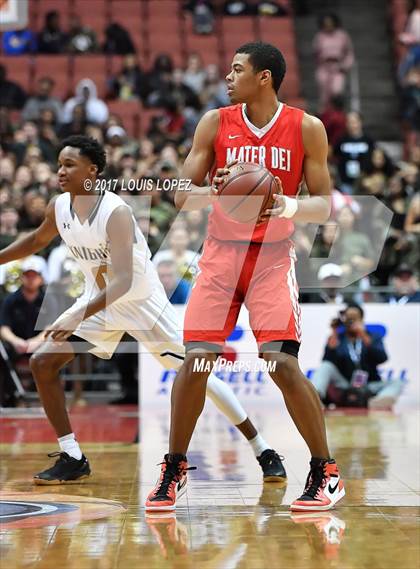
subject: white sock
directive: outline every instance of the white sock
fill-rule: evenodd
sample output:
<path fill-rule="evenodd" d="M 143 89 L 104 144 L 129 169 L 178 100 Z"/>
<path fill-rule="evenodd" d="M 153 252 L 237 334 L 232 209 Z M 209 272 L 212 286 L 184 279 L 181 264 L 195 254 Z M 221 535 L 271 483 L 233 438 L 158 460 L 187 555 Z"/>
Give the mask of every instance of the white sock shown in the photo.
<path fill-rule="evenodd" d="M 271 448 L 259 433 L 253 438 L 248 441 L 252 448 L 256 457 L 258 457 L 266 450 Z"/>
<path fill-rule="evenodd" d="M 58 441 L 61 451 L 66 453 L 77 460 L 80 460 L 82 457 L 82 453 L 78 443 L 75 438 L 74 432 L 69 434 L 62 437 L 58 438 Z"/>

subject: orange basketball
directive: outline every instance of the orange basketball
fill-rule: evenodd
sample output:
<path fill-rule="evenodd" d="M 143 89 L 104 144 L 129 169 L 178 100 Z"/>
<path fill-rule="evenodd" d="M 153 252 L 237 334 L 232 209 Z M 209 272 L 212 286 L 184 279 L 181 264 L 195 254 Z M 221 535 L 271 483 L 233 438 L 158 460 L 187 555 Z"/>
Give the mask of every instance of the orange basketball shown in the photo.
<path fill-rule="evenodd" d="M 222 187 L 219 188 L 219 203 L 225 213 L 234 220 L 241 223 L 249 223 L 257 221 L 259 214 L 273 204 L 273 194 L 278 192 L 278 186 L 274 177 L 270 171 L 264 167 L 257 164 L 241 162 L 235 165 L 230 168 L 230 173 Z"/>

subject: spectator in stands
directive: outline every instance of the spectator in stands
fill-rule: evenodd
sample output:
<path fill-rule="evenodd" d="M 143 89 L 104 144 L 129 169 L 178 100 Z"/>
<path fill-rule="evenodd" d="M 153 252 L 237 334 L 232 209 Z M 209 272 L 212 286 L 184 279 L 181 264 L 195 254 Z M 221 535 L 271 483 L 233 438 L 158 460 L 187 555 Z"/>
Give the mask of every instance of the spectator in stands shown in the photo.
<path fill-rule="evenodd" d="M 23 207 L 19 213 L 20 217 L 18 227 L 19 231 L 33 229 L 39 226 L 45 218 L 45 213 L 47 205 L 47 198 L 36 190 L 31 190 L 25 193 Z"/>
<path fill-rule="evenodd" d="M 86 113 L 86 107 L 83 103 L 79 103 L 74 106 L 71 118 L 71 122 L 62 125 L 60 129 L 59 134 L 60 138 L 65 138 L 71 135 L 82 135 L 86 134 L 86 130 L 88 126 L 88 123 Z"/>
<path fill-rule="evenodd" d="M 145 93 L 145 77 L 142 71 L 135 55 L 130 54 L 125 56 L 122 67 L 118 75 L 111 80 L 111 86 L 110 91 L 112 96 L 124 100 L 141 99 Z"/>
<path fill-rule="evenodd" d="M 157 269 L 158 275 L 164 287 L 166 293 L 169 299 L 172 304 L 184 304 L 187 302 L 191 289 L 191 282 L 179 277 L 176 265 L 174 261 L 170 259 L 166 260 L 161 260 L 157 265 Z"/>
<path fill-rule="evenodd" d="M 95 53 L 98 49 L 96 34 L 92 29 L 83 25 L 79 16 L 75 14 L 73 14 L 70 19 L 70 23 L 68 37 L 67 52 L 76 54 Z"/>
<path fill-rule="evenodd" d="M 413 146 L 418 143 L 420 130 L 420 64 L 410 69 L 406 77 L 405 83 L 402 89 L 401 98 L 401 104 L 402 114 L 405 124 L 408 129 L 408 145 Z"/>
<path fill-rule="evenodd" d="M 131 54 L 136 52 L 133 42 L 129 33 L 123 26 L 115 22 L 107 27 L 105 31 L 105 41 L 103 48 L 104 53 L 112 55 L 124 55 Z"/>
<path fill-rule="evenodd" d="M 189 242 L 187 230 L 183 227 L 172 227 L 167 237 L 169 249 L 162 249 L 154 256 L 152 260 L 156 267 L 160 262 L 168 260 L 174 261 L 177 269 L 178 276 L 188 281 L 192 281 L 197 271 L 198 253 L 188 249 Z"/>
<path fill-rule="evenodd" d="M 0 319 L 0 331 L 1 339 L 6 343 L 9 355 L 13 361 L 20 355 L 33 353 L 43 340 L 45 326 L 50 322 L 48 299 L 43 306 L 44 297 L 42 269 L 43 265 L 42 260 L 35 255 L 28 258 L 22 262 L 22 286 L 15 292 L 5 297 L 2 305 Z"/>
<path fill-rule="evenodd" d="M 13 161 L 10 156 L 5 156 L 2 158 L 0 158 L 0 169 L 1 181 L 12 182 L 14 177 L 15 171 L 15 166 Z"/>
<path fill-rule="evenodd" d="M 61 30 L 60 23 L 60 15 L 58 11 L 51 11 L 46 14 L 44 27 L 38 37 L 38 49 L 39 53 L 48 54 L 56 54 L 63 53 L 67 44 L 67 35 Z"/>
<path fill-rule="evenodd" d="M 336 95 L 331 97 L 324 110 L 321 114 L 320 118 L 324 125 L 327 133 L 329 145 L 334 148 L 338 141 L 343 138 L 346 133 L 346 124 L 347 120 L 346 118 L 344 97 L 341 95 Z"/>
<path fill-rule="evenodd" d="M 408 208 L 408 198 L 401 175 L 398 173 L 391 177 L 387 186 L 384 198 L 386 205 L 390 208 L 393 213 L 393 217 L 391 223 L 391 227 L 397 236 L 403 239 L 405 238 L 404 233 L 405 221 Z M 399 246 L 403 246 L 402 240 Z"/>
<path fill-rule="evenodd" d="M 374 264 L 372 258 L 372 245 L 367 235 L 355 229 L 356 217 L 350 206 L 345 206 L 339 212 L 337 216 L 338 228 L 337 248 L 339 253 L 338 259 L 344 275 L 349 275 L 353 278 L 358 279 L 364 274 L 367 274 L 372 269 Z"/>
<path fill-rule="evenodd" d="M 11 109 L 20 109 L 24 106 L 26 99 L 26 94 L 24 90 L 16 83 L 7 79 L 7 71 L 5 65 L 0 65 L 0 108 L 5 107 Z"/>
<path fill-rule="evenodd" d="M 25 29 L 19 30 L 7 31 L 3 32 L 3 51 L 5 55 L 21 55 L 35 53 L 37 50 L 37 44 L 35 34 L 30 30 L 26 28 Z"/>
<path fill-rule="evenodd" d="M 410 249 L 406 257 L 407 261 L 409 261 L 411 265 L 416 267 L 420 266 L 420 194 L 418 191 L 410 201 L 405 221 L 404 229 L 406 233 L 407 239 L 410 245 Z"/>
<path fill-rule="evenodd" d="M 353 45 L 350 36 L 341 26 L 340 20 L 336 14 L 332 13 L 320 16 L 319 23 L 319 30 L 314 39 L 313 44 L 313 49 L 317 66 L 315 74 L 318 85 L 320 102 L 321 108 L 324 109 L 334 95 L 342 95 L 345 87 L 346 76 L 354 61 Z"/>
<path fill-rule="evenodd" d="M 87 121 L 93 123 L 102 124 L 106 122 L 109 114 L 107 106 L 104 101 L 103 101 L 97 97 L 97 89 L 95 83 L 90 79 L 82 79 L 77 85 L 75 91 L 75 96 L 66 101 L 63 111 L 63 122 L 67 124 L 72 122 L 74 108 L 80 104 L 85 107 Z"/>
<path fill-rule="evenodd" d="M 226 106 L 230 104 L 230 100 L 227 93 L 226 82 L 220 78 L 219 68 L 216 64 L 207 65 L 206 72 L 206 77 L 203 89 L 200 94 L 201 102 L 203 106 L 203 112 L 214 109 Z"/>
<path fill-rule="evenodd" d="M 402 390 L 402 383 L 398 380 L 382 382 L 377 367 L 388 359 L 382 340 L 379 334 L 369 332 L 364 325 L 364 311 L 359 305 L 349 304 L 345 310 L 331 324 L 332 332 L 327 343 L 322 363 L 311 378 L 313 384 L 322 400 L 326 401 L 328 394 L 328 388 L 332 384 L 340 390 L 338 400 L 333 402 L 350 405 L 353 398 L 357 400 L 359 407 L 364 396 L 369 399 L 369 407 L 389 409 L 393 406 Z M 347 397 L 352 387 L 352 397 Z"/>
<path fill-rule="evenodd" d="M 12 242 L 16 240 L 18 232 L 17 223 L 18 225 L 19 215 L 15 207 L 10 203 L 0 204 L 0 250 L 11 244 Z"/>
<path fill-rule="evenodd" d="M 342 193 L 341 191 L 337 189 L 337 171 L 335 167 L 330 164 L 328 168 L 330 173 L 331 203 L 331 212 L 330 219 L 336 219 L 339 212 L 343 207 L 347 206 L 351 208 L 353 212 L 357 215 L 360 213 L 360 207 L 353 197 L 347 194 Z"/>
<path fill-rule="evenodd" d="M 55 83 L 53 79 L 49 77 L 43 77 L 38 80 L 35 95 L 30 97 L 26 102 L 22 112 L 22 120 L 27 121 L 39 121 L 41 117 L 41 113 L 45 110 L 50 110 L 54 115 L 55 123 L 59 123 L 61 119 L 62 107 L 62 103 L 56 98 L 52 96 L 52 93 Z"/>
<path fill-rule="evenodd" d="M 195 0 L 189 3 L 193 18 L 193 25 L 194 33 L 199 34 L 209 34 L 213 33 L 214 29 L 215 22 L 214 15 L 214 8 L 212 5 L 212 3 L 207 0 Z"/>
<path fill-rule="evenodd" d="M 317 275 L 317 279 L 319 283 L 319 291 L 310 295 L 309 301 L 313 303 L 324 303 L 340 305 L 341 306 L 346 300 L 341 290 L 342 286 L 342 282 L 343 270 L 338 264 L 327 262 L 319 268 Z"/>
<path fill-rule="evenodd" d="M 186 71 L 185 69 L 183 80 L 184 84 L 188 86 L 198 95 L 202 92 L 205 83 L 206 77 L 206 73 L 203 68 L 203 64 L 201 56 L 197 53 L 192 53 L 188 56 Z"/>
<path fill-rule="evenodd" d="M 411 267 L 407 264 L 402 264 L 395 271 L 391 280 L 391 284 L 394 290 L 395 291 L 385 298 L 387 303 L 394 304 L 420 303 L 420 290 L 418 278 Z"/>
<path fill-rule="evenodd" d="M 386 184 L 391 176 L 395 173 L 396 168 L 393 162 L 383 149 L 379 147 L 375 147 L 370 155 L 369 154 L 362 165 L 363 173 L 370 175 L 376 175 L 380 177 L 383 184 Z"/>
<path fill-rule="evenodd" d="M 185 216 L 186 226 L 189 237 L 188 247 L 190 250 L 200 252 L 202 249 L 206 233 L 207 219 L 207 212 L 203 209 L 199 210 L 186 211 Z"/>
<path fill-rule="evenodd" d="M 337 225 L 334 223 L 326 223 L 318 228 L 318 232 L 312 247 L 311 252 L 311 256 L 315 259 L 324 258 L 328 258 L 328 262 L 337 262 L 337 260 L 331 257 L 331 249 L 335 240 L 337 239 L 339 230 Z"/>
<path fill-rule="evenodd" d="M 248 0 L 225 0 L 223 7 L 223 11 L 225 15 L 230 16 L 238 16 L 251 15 L 254 11 L 250 1 Z"/>
<path fill-rule="evenodd" d="M 408 73 L 412 67 L 420 64 L 420 6 L 418 0 L 412 0 L 404 32 L 400 34 L 399 39 L 408 49 L 408 52 L 400 64 L 398 74 L 401 83 L 404 84 Z"/>
<path fill-rule="evenodd" d="M 270 17 L 276 17 L 287 16 L 288 12 L 287 8 L 283 5 L 275 0 L 258 0 L 256 8 L 257 14 L 261 16 Z"/>
<path fill-rule="evenodd" d="M 368 160 L 374 148 L 374 143 L 372 139 L 363 133 L 362 119 L 360 114 L 356 112 L 351 112 L 347 114 L 347 133 L 335 146 L 334 153 L 341 181 L 340 189 L 345 193 L 352 193 L 355 185 L 359 178 L 361 173 L 362 164 Z"/>
<path fill-rule="evenodd" d="M 163 199 L 163 192 L 157 189 L 157 177 L 156 180 L 151 191 L 146 193 L 151 197 L 151 202 L 150 217 L 157 226 L 160 232 L 166 235 L 170 225 L 176 215 L 176 211 L 175 207 Z"/>
<path fill-rule="evenodd" d="M 147 104 L 150 106 L 158 106 L 162 104 L 162 100 L 170 90 L 173 68 L 173 64 L 172 60 L 168 54 L 162 53 L 156 57 L 152 68 L 147 75 L 147 85 L 146 89 L 147 97 Z"/>
<path fill-rule="evenodd" d="M 18 167 L 16 171 L 15 178 L 13 184 L 13 191 L 17 193 L 29 189 L 33 182 L 34 178 L 33 174 L 29 167 L 23 165 Z"/>
<path fill-rule="evenodd" d="M 171 87 L 171 96 L 185 109 L 189 109 L 194 111 L 198 111 L 201 109 L 201 105 L 199 97 L 196 93 L 184 80 L 184 72 L 180 69 L 175 69 L 172 74 Z"/>
<path fill-rule="evenodd" d="M 19 162 L 25 161 L 26 164 L 30 165 L 29 162 L 38 162 L 42 160 L 56 164 L 57 155 L 56 148 L 52 142 L 43 137 L 41 137 L 36 124 L 32 121 L 25 121 L 22 125 L 19 131 L 19 143 L 15 145 L 14 151 L 17 157 Z"/>

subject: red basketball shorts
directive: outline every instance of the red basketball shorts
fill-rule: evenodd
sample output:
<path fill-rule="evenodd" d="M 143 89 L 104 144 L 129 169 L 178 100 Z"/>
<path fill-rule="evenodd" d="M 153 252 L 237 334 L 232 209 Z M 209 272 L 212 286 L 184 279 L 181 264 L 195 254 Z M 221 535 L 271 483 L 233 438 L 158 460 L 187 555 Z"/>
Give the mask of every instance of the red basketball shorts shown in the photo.
<path fill-rule="evenodd" d="M 290 340 L 301 342 L 301 326 L 300 309 L 298 301 L 298 287 L 295 275 L 295 262 L 296 258 L 292 242 L 288 240 L 272 243 L 246 243 L 230 241 L 220 241 L 210 237 L 205 242 L 203 254 L 199 263 L 200 270 L 187 306 L 184 324 L 184 343 L 198 342 L 223 345 L 235 327 L 241 306 L 245 305 L 249 312 L 250 325 L 259 346 L 268 342 Z"/>

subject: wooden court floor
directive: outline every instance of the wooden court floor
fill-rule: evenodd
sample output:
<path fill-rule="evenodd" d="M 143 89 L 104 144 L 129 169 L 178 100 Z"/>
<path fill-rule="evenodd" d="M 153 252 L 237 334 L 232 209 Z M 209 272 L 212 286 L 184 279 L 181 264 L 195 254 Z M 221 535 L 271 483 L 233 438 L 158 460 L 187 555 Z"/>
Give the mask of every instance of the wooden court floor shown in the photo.
<path fill-rule="evenodd" d="M 384 412 L 347 414 L 338 411 L 327 416 L 330 443 L 346 483 L 347 494 L 341 505 L 331 512 L 291 515 L 287 506 L 301 492 L 307 473 L 308 454 L 284 409 L 274 407 L 253 409 L 251 415 L 265 437 L 285 459 L 288 476 L 288 485 L 263 484 L 259 468 L 247 443 L 215 412 L 209 411 L 201 419 L 191 446 L 190 464 L 199 467 L 190 477 L 188 491 L 176 513 L 146 516 L 142 506 L 146 494 L 155 481 L 168 434 L 167 409 L 148 410 L 141 416 L 142 440 L 140 445 L 130 443 L 137 430 L 137 420 L 133 408 L 87 408 L 72 418 L 94 473 L 88 483 L 79 485 L 39 487 L 31 486 L 31 475 L 48 464 L 46 453 L 56 450 L 52 434 L 44 418 L 36 413 L 0 419 L 1 445 L 0 483 L 1 487 L 0 565 L 2 569 L 135 569 L 181 568 L 194 569 L 416 569 L 419 565 L 419 414 L 411 408 L 394 414 Z"/>

